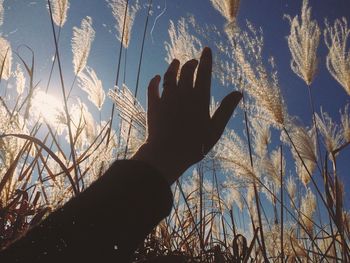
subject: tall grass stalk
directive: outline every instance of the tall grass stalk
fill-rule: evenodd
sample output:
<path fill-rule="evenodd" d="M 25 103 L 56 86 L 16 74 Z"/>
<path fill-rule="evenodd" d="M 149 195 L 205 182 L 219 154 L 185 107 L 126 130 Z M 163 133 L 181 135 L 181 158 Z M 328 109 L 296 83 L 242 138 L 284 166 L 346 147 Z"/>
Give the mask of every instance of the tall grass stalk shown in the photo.
<path fill-rule="evenodd" d="M 280 210 L 280 219 L 281 229 L 280 233 L 281 241 L 281 262 L 283 263 L 284 261 L 284 219 L 283 206 L 284 202 L 283 193 L 283 189 L 284 185 L 283 180 L 284 176 L 283 175 L 283 148 L 281 144 L 280 146 L 280 197 L 281 201 Z"/>
<path fill-rule="evenodd" d="M 136 81 L 136 85 L 134 93 L 134 98 L 136 98 L 137 100 L 138 93 L 140 76 L 142 63 L 143 58 L 144 48 L 146 37 L 146 33 L 147 31 L 150 14 L 150 13 L 152 6 L 152 0 L 149 0 L 148 3 L 148 7 L 146 19 L 143 34 L 141 47 L 141 51 L 138 66 Z M 124 154 L 124 159 L 125 159 L 127 154 L 129 141 L 130 139 L 131 132 L 132 126 L 133 118 L 131 118 L 131 123 L 130 123 L 128 131 L 126 144 Z M 136 102 L 137 101 L 133 102 L 136 103 Z"/>
<path fill-rule="evenodd" d="M 262 252 L 265 262 L 269 262 L 266 252 L 266 248 L 264 236 L 263 226 L 261 218 L 260 206 L 260 202 L 257 189 L 255 178 L 253 180 L 253 184 L 255 197 L 255 201 L 256 203 L 258 216 L 259 224 L 260 237 L 261 237 Z M 242 91 L 242 99 L 244 112 L 244 116 L 246 132 L 248 144 L 249 154 L 250 160 L 250 164 L 253 170 L 254 168 L 251 144 L 250 138 L 249 123 L 247 112 L 246 110 L 245 97 L 243 90 Z"/>
<path fill-rule="evenodd" d="M 123 20 L 123 27 L 122 31 L 120 44 L 119 51 L 117 68 L 116 75 L 115 84 L 115 88 L 118 87 L 119 79 L 120 68 L 122 55 L 123 45 L 123 43 L 125 35 L 125 30 L 127 15 L 129 4 L 129 0 L 125 0 L 125 10 Z M 107 139 L 107 148 L 109 143 L 113 123 L 115 108 L 115 106 L 113 102 L 111 111 L 110 124 Z M 120 144 L 120 137 L 119 135 L 118 144 L 118 148 Z M 121 128 L 122 119 L 120 125 Z M 119 133 L 120 135 L 120 131 L 119 129 Z"/>
<path fill-rule="evenodd" d="M 52 12 L 50 0 L 48 0 L 48 4 L 51 22 L 52 30 L 53 33 L 55 46 L 58 65 L 59 69 L 59 74 L 61 83 L 62 95 L 63 93 L 64 108 L 66 116 L 68 130 L 69 138 L 69 142 L 71 150 L 71 154 L 74 168 L 75 178 L 76 188 L 74 192 L 75 192 L 75 194 L 79 193 L 80 189 L 79 184 L 79 179 L 78 168 L 79 166 L 76 161 L 75 149 L 74 148 L 74 143 L 71 126 L 70 113 L 69 115 L 67 100 L 65 88 L 63 76 L 62 69 L 59 52 L 55 29 Z"/>
<path fill-rule="evenodd" d="M 292 70 L 307 84 L 312 120 L 311 130 L 296 124 L 294 117 L 289 115 L 281 94 L 274 62 L 270 59 L 271 71 L 265 66 L 263 52 L 263 32 L 247 21 L 247 32 L 242 25 L 238 28 L 237 12 L 240 0 L 211 0 L 212 5 L 225 18 L 226 24 L 221 31 L 214 25 L 199 26 L 192 16 L 174 21 L 170 20 L 169 41 L 164 42 L 168 61 L 175 57 L 185 60 L 197 56 L 202 46 L 202 37 L 215 43 L 212 53 L 219 54 L 214 60 L 214 77 L 217 64 L 222 71 L 219 80 L 244 89 L 243 114 L 245 141 L 232 131 L 228 131 L 212 154 L 198 165 L 190 180 L 182 177 L 173 187 L 174 202 L 171 214 L 152 231 L 135 255 L 135 261 L 163 255 L 180 256 L 192 262 L 349 262 L 349 213 L 345 211 L 344 191 L 340 177 L 340 155 L 350 143 L 350 119 L 347 106 L 341 116 L 341 127 L 323 113 L 320 119 L 315 106 L 311 84 L 316 76 L 319 29 L 315 20 L 311 20 L 311 11 L 307 0 L 303 1 L 302 15 L 291 20 L 291 37 L 288 41 L 292 55 Z M 94 94 L 89 85 L 82 89 L 88 93 L 89 99 L 99 110 L 99 125 L 84 103 L 73 106 L 68 115 L 68 102 L 76 80 L 91 77 L 92 71 L 87 66 L 87 55 L 78 71 L 85 69 L 79 76 L 73 51 L 74 79 L 68 88 L 63 81 L 62 51 L 58 45 L 63 25 L 56 13 L 53 1 L 48 0 L 48 8 L 55 45 L 53 60 L 49 65 L 48 82 L 43 86 L 46 93 L 51 87 L 54 70 L 57 65 L 64 105 L 59 113 L 59 125 L 43 117 L 36 121 L 32 119 L 40 83 L 35 80 L 37 71 L 37 56 L 29 46 L 21 45 L 14 52 L 7 40 L 2 38 L 0 81 L 3 85 L 0 100 L 0 115 L 3 119 L 0 137 L 0 199 L 0 249 L 24 233 L 31 226 L 39 222 L 49 213 L 83 190 L 94 180 L 101 176 L 111 159 L 130 156 L 138 142 L 133 129 L 144 136 L 146 129 L 146 112 L 138 101 L 144 57 L 146 53 L 148 25 L 155 1 L 147 0 L 147 15 L 142 23 L 143 34 L 136 52 L 140 52 L 134 93 L 127 88 L 127 68 L 132 50 L 128 49 L 131 33 L 128 15 L 140 9 L 127 0 L 108 0 L 107 4 L 118 3 L 112 12 L 117 21 L 117 38 L 120 43 L 116 68 L 115 91 L 109 95 L 115 101 L 107 123 L 101 116 L 102 103 L 91 99 Z M 333 77 L 349 94 L 347 71 L 348 60 L 346 42 L 349 36 L 348 22 L 344 19 L 335 21 L 334 28 L 328 25 L 324 34 L 329 51 L 327 67 Z M 292 160 L 297 172 L 284 179 L 286 163 Z M 8 60 L 14 54 L 18 62 L 16 70 L 10 75 Z M 119 132 L 113 131 L 114 113 L 119 110 Z M 91 137 L 86 140 L 89 125 L 98 127 L 90 129 Z M 318 170 L 323 181 L 312 175 Z M 74 113 L 73 107 L 80 107 L 79 116 Z M 273 149 L 275 142 L 286 144 Z M 272 135 L 273 131 L 279 133 L 281 140 Z M 22 71 L 22 85 L 17 77 Z M 67 148 L 61 140 L 66 135 Z M 293 160 L 287 159 L 291 149 Z M 98 83 L 96 75 L 91 82 Z M 313 37 L 304 39 L 309 33 Z M 325 147 L 320 143 L 325 139 Z M 87 22 L 92 25 L 90 17 Z"/>
<path fill-rule="evenodd" d="M 55 51 L 54 54 L 53 60 L 51 64 L 50 73 L 49 72 L 48 83 L 47 81 L 45 92 L 47 93 L 49 89 L 50 85 L 53 72 L 54 66 L 56 63 L 57 58 L 56 53 Z M 59 42 L 61 31 L 61 26 L 58 30 L 57 41 Z"/>
<path fill-rule="evenodd" d="M 287 135 L 293 147 L 301 161 L 309 176 L 312 182 L 325 207 L 328 212 L 329 216 L 330 216 L 340 232 L 341 228 L 340 224 L 339 226 L 339 221 L 336 216 L 337 216 L 331 207 L 328 207 L 327 203 L 324 198 L 319 188 L 311 174 L 296 147 L 288 132 L 284 127 L 283 129 L 284 131 Z M 342 251 L 343 255 L 346 258 L 350 250 L 347 244 L 343 242 L 342 242 L 344 245 L 345 251 Z M 339 232 L 340 236 L 342 240 L 345 240 L 344 233 Z"/>

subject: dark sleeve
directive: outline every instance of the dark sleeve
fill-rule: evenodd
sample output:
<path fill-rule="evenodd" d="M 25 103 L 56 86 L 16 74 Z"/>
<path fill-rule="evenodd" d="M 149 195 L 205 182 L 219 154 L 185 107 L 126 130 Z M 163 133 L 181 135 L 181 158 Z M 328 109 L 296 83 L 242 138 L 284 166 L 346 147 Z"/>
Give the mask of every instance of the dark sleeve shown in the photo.
<path fill-rule="evenodd" d="M 164 178 L 154 169 L 146 164 L 139 161 L 116 161 L 103 176 L 94 183 L 86 190 L 71 200 L 61 208 L 51 214 L 39 225 L 35 227 L 25 236 L 0 254 L 0 262 L 92 262 L 128 262 L 130 257 L 136 248 L 159 222 L 170 213 L 172 202 L 172 194 L 170 188 Z"/>

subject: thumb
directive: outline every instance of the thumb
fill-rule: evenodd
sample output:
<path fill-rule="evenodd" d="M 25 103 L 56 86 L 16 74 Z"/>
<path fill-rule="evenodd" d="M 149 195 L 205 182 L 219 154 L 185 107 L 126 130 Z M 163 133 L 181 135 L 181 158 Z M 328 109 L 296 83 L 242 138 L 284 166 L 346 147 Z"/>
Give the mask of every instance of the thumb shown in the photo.
<path fill-rule="evenodd" d="M 213 147 L 220 138 L 227 124 L 233 113 L 233 112 L 240 101 L 243 95 L 239 92 L 235 91 L 225 97 L 216 111 L 211 119 L 210 124 L 210 136 L 208 144 L 209 148 L 208 151 Z"/>

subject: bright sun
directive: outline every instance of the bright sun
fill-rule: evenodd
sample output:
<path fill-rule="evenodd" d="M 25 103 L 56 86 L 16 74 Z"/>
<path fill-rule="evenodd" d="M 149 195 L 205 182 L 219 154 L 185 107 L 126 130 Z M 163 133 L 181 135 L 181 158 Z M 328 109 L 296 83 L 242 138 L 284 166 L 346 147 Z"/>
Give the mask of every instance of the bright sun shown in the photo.
<path fill-rule="evenodd" d="M 63 102 L 62 102 L 57 98 L 52 95 L 48 94 L 41 90 L 38 90 L 34 95 L 32 102 L 32 116 L 36 118 L 40 118 L 45 121 L 49 124 L 52 125 L 56 125 L 59 123 L 59 119 L 63 112 L 64 107 Z"/>

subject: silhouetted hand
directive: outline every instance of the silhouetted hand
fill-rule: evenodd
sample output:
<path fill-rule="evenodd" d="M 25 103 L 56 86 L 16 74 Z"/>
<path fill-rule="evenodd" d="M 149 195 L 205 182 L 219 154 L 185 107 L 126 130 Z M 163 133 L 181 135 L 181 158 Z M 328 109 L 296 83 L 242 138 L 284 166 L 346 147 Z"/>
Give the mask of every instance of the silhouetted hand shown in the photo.
<path fill-rule="evenodd" d="M 209 112 L 212 65 L 212 57 L 210 48 L 205 48 L 202 53 L 198 68 L 197 76 L 194 84 L 194 73 L 199 61 L 193 59 L 185 63 L 181 69 L 179 80 L 177 81 L 178 72 L 180 63 L 177 59 L 173 60 L 164 76 L 163 85 L 164 90 L 161 97 L 159 91 L 159 84 L 161 79 L 159 75 L 155 76 L 150 82 L 148 89 L 148 136 L 146 141 L 132 158 L 144 161 L 152 165 L 162 173 L 170 184 L 180 177 L 184 171 L 197 162 L 202 160 L 219 139 L 224 131 L 225 127 L 242 96 L 240 92 L 232 92 L 224 98 L 221 104 L 211 118 Z"/>

